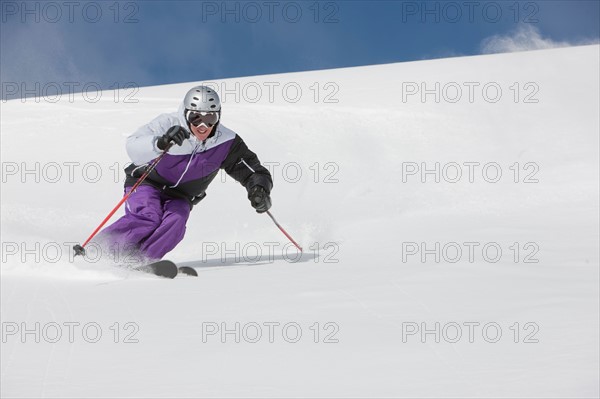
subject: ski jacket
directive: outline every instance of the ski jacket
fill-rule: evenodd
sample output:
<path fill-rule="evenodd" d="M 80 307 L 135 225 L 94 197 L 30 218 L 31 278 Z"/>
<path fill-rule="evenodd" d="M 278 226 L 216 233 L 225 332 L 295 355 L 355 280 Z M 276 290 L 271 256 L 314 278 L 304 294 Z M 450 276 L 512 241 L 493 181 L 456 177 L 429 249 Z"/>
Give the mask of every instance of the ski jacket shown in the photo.
<path fill-rule="evenodd" d="M 180 145 L 173 145 L 142 184 L 151 185 L 160 189 L 168 196 L 187 199 L 192 206 L 204 198 L 206 189 L 216 176 L 220 169 L 224 169 L 228 174 L 243 185 L 248 192 L 255 186 L 262 186 L 269 194 L 272 188 L 272 179 L 268 169 L 262 166 L 258 158 L 235 132 L 219 123 L 213 129 L 213 135 L 201 142 L 193 134 Z M 141 127 L 127 138 L 126 151 L 133 162 L 125 170 L 126 174 L 125 187 L 131 187 L 144 172 L 151 162 L 163 152 L 156 147 L 156 141 L 171 127 L 177 125 L 191 131 L 184 115 L 184 107 L 182 103 L 177 112 L 161 114 L 149 123 Z"/>

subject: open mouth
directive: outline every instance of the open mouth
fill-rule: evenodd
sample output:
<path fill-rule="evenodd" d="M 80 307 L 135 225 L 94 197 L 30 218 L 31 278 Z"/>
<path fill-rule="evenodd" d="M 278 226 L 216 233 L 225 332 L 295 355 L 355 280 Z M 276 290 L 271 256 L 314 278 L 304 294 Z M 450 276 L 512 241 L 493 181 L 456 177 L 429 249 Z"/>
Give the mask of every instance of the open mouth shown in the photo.
<path fill-rule="evenodd" d="M 195 127 L 196 132 L 201 135 L 202 135 L 206 134 L 209 130 L 209 128 L 203 125 Z"/>

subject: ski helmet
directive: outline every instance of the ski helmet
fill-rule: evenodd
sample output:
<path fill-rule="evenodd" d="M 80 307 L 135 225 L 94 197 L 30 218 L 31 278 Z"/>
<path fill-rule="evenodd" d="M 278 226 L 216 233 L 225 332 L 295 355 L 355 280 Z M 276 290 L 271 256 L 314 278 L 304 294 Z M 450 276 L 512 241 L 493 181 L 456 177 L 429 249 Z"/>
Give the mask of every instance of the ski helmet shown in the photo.
<path fill-rule="evenodd" d="M 205 86 L 196 86 L 188 91 L 184 99 L 184 106 L 186 110 L 190 110 L 206 112 L 212 111 L 217 112 L 221 112 L 221 104 L 219 96 L 212 88 Z"/>

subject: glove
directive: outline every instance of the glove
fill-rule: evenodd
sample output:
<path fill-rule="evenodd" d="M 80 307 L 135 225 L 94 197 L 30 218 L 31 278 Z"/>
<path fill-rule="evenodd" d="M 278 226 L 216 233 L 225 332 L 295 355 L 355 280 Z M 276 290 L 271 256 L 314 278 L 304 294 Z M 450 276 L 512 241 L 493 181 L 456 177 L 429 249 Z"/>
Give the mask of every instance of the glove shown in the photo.
<path fill-rule="evenodd" d="M 175 142 L 176 144 L 181 146 L 184 140 L 190 137 L 190 133 L 187 130 L 180 126 L 172 126 L 166 133 L 157 140 L 156 144 L 157 148 L 164 151 L 167 147 L 171 141 Z"/>
<path fill-rule="evenodd" d="M 271 206 L 271 200 L 269 195 L 266 191 L 262 186 L 254 186 L 249 192 L 248 197 L 251 202 L 252 207 L 255 209 L 257 213 L 263 213 L 269 210 Z"/>

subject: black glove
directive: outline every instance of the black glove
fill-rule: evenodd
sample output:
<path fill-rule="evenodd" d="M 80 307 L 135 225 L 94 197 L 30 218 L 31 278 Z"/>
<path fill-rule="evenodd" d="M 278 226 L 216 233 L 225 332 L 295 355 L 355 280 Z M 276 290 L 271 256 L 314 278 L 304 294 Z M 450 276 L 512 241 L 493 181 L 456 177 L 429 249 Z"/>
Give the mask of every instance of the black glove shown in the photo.
<path fill-rule="evenodd" d="M 184 140 L 190 137 L 190 133 L 187 130 L 180 126 L 172 126 L 165 134 L 158 139 L 156 144 L 157 148 L 161 150 L 165 150 L 171 141 L 175 142 L 178 145 L 182 145 Z"/>
<path fill-rule="evenodd" d="M 257 213 L 263 213 L 269 210 L 271 206 L 271 200 L 269 195 L 266 191 L 262 186 L 254 186 L 249 192 L 248 197 L 251 202 L 252 207 L 256 210 Z"/>

